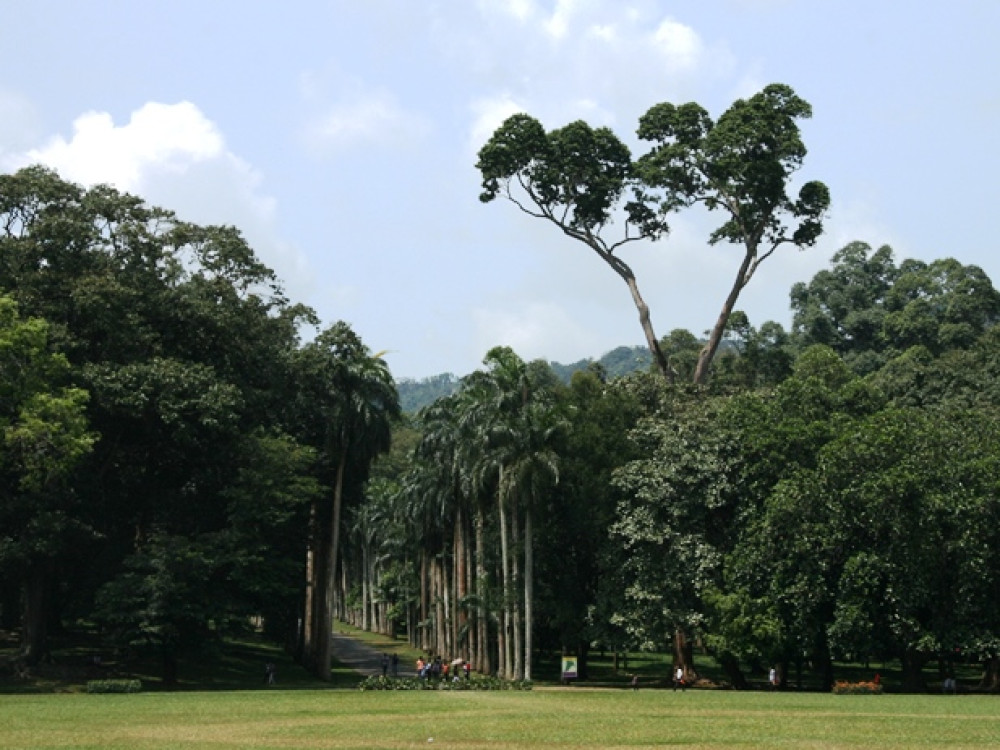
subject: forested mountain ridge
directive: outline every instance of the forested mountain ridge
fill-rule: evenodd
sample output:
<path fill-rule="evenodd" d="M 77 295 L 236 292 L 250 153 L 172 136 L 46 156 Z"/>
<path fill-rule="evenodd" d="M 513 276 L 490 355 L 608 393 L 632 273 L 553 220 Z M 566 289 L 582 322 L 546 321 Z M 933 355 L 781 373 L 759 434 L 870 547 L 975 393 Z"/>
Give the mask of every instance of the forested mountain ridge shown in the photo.
<path fill-rule="evenodd" d="M 597 365 L 606 373 L 607 377 L 612 378 L 649 368 L 652 362 L 652 358 L 647 346 L 619 346 L 603 355 L 598 359 L 586 358 L 567 365 L 552 361 L 548 363 L 552 370 L 562 382 L 568 384 L 574 372 L 585 370 L 592 365 Z M 401 406 L 404 412 L 414 413 L 443 396 L 451 395 L 459 389 L 461 379 L 451 373 L 444 373 L 420 379 L 404 378 L 397 381 Z"/>

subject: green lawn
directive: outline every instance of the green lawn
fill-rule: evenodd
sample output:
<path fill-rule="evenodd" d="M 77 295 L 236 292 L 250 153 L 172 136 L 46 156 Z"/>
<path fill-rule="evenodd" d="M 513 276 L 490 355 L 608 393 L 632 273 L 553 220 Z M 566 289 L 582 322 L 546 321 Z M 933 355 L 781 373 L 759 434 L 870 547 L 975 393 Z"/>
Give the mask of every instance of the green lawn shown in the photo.
<path fill-rule="evenodd" d="M 10 695 L 0 697 L 0 747 L 10 750 L 53 748 L 144 750 L 174 748 L 220 750 L 250 748 L 404 748 L 416 747 L 505 748 L 535 747 L 596 748 L 669 746 L 691 748 L 994 748 L 1000 745 L 1000 704 L 994 696 L 844 696 L 758 692 L 700 691 L 552 689 L 524 693 L 400 692 L 361 693 L 356 691 L 270 690 L 231 692 L 146 693 L 125 696 L 76 694 Z"/>

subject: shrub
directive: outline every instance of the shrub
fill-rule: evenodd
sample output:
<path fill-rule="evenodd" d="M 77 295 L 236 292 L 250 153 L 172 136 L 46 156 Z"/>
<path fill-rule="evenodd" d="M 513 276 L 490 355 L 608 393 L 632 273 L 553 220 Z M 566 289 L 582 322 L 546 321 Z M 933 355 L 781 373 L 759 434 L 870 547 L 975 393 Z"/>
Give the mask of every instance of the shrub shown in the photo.
<path fill-rule="evenodd" d="M 369 676 L 362 681 L 358 687 L 360 691 L 379 690 L 426 690 L 459 691 L 471 690 L 478 691 L 513 690 L 532 690 L 532 682 L 526 680 L 518 681 L 502 680 L 496 677 L 474 676 L 457 680 L 428 678 L 422 679 L 413 677 L 399 678 L 376 676 Z"/>
<path fill-rule="evenodd" d="M 881 684 L 869 681 L 856 682 L 838 681 L 834 683 L 833 694 L 881 694 L 883 691 Z"/>
<path fill-rule="evenodd" d="M 93 680 L 87 682 L 87 692 L 96 694 L 129 693 L 137 693 L 141 691 L 142 687 L 141 681 L 137 679 L 106 679 L 104 680 Z"/>

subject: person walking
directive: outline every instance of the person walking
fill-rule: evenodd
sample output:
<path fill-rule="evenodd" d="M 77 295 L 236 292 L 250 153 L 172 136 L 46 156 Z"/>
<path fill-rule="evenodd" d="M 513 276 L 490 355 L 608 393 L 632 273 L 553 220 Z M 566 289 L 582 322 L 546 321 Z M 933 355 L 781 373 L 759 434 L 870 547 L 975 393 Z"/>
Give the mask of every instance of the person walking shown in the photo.
<path fill-rule="evenodd" d="M 674 672 L 673 689 L 675 692 L 679 685 L 683 693 L 686 688 L 684 677 L 684 671 L 682 666 L 677 666 Z"/>

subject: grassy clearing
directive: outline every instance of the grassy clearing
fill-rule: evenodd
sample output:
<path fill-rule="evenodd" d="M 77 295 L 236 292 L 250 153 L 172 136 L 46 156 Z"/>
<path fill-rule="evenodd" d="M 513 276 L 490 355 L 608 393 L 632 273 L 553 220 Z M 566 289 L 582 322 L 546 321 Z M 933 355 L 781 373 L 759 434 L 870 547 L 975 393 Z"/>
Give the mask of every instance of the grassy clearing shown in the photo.
<path fill-rule="evenodd" d="M 539 690 L 529 693 L 361 693 L 353 691 L 286 690 L 90 696 L 81 694 L 3 696 L 0 700 L 0 746 L 9 750 L 116 748 L 138 750 L 172 748 L 226 750 L 230 748 L 408 748 L 416 747 L 507 748 L 633 748 L 666 745 L 688 748 L 937 748 L 994 748 L 1000 745 L 1000 703 L 987 696 L 854 696 L 718 691 L 588 690 L 573 688 Z"/>

